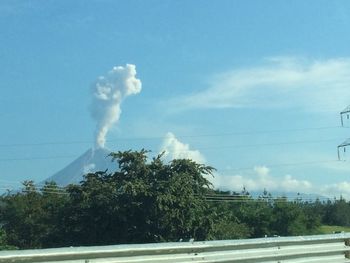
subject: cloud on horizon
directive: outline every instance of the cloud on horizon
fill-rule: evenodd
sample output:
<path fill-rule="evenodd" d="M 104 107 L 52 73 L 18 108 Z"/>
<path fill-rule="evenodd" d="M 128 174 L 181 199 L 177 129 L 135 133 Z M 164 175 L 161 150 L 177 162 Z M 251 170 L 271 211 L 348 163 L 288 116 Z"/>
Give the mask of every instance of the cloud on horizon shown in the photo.
<path fill-rule="evenodd" d="M 245 188 L 249 191 L 260 192 L 262 193 L 265 189 L 269 192 L 275 192 L 311 194 L 328 197 L 329 198 L 340 198 L 340 196 L 350 201 L 350 181 L 345 181 L 333 183 L 331 184 L 317 185 L 307 180 L 299 180 L 290 175 L 286 175 L 282 177 L 271 176 L 269 167 L 263 166 L 256 166 L 251 170 L 241 174 L 231 175 L 226 175 L 216 174 L 214 179 L 212 181 L 214 187 L 219 189 L 240 192 Z"/>
<path fill-rule="evenodd" d="M 341 197 L 348 199 L 346 200 L 350 200 L 350 182 L 344 181 L 343 182 L 333 183 L 335 184 L 330 184 L 322 186 L 320 191 L 321 191 L 322 194 L 333 197 L 334 196 L 338 197 L 343 196 Z"/>
<path fill-rule="evenodd" d="M 302 58 L 290 57 L 276 57 L 263 60 L 265 61 L 258 66 L 246 68 L 239 68 L 213 76 L 210 81 L 208 88 L 198 92 L 173 99 L 169 103 L 179 110 L 197 109 L 230 108 L 297 108 L 307 111 L 319 112 L 326 111 L 337 110 L 348 105 L 348 99 L 350 95 L 350 58 L 340 58 L 324 60 L 310 60 Z"/>
<path fill-rule="evenodd" d="M 269 192 L 275 192 L 311 194 L 332 198 L 334 197 L 338 198 L 341 196 L 350 201 L 350 182 L 344 181 L 331 184 L 317 185 L 310 181 L 306 180 L 300 180 L 288 174 L 283 176 L 273 176 L 269 167 L 263 165 L 261 166 L 256 166 L 242 173 L 231 175 L 224 175 L 217 172 L 214 173 L 214 177 L 205 177 L 210 181 L 216 189 L 240 192 L 245 188 L 249 191 L 262 192 L 266 189 Z M 205 163 L 206 161 L 204 156 L 200 151 L 191 149 L 189 145 L 179 141 L 173 133 L 168 132 L 162 144 L 160 152 L 164 152 L 164 157 L 169 160 L 176 159 L 191 159 L 199 163 Z"/>
<path fill-rule="evenodd" d="M 222 189 L 240 192 L 244 187 L 249 191 L 261 191 L 261 192 L 265 189 L 268 191 L 288 192 L 292 192 L 311 193 L 313 189 L 311 182 L 304 180 L 298 180 L 294 178 L 290 175 L 286 175 L 283 177 L 275 177 L 270 175 L 270 169 L 265 166 L 256 166 L 250 171 L 245 174 L 229 175 L 231 176 L 217 174 L 213 184 L 218 188 Z"/>

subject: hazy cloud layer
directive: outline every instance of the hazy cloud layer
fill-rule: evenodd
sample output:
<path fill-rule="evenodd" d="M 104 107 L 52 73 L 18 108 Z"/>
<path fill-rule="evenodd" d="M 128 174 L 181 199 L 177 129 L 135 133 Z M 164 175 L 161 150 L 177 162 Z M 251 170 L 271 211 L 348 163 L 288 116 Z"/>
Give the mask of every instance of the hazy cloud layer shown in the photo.
<path fill-rule="evenodd" d="M 258 66 L 247 68 L 238 68 L 212 77 L 208 88 L 199 92 L 171 100 L 171 103 L 175 109 L 180 109 L 184 110 L 194 108 L 296 108 L 309 111 L 328 111 L 341 108 L 347 106 L 349 102 L 350 92 L 350 58 L 342 58 L 323 60 L 309 60 L 300 58 L 288 57 L 277 57 L 264 60 L 264 62 Z"/>
<path fill-rule="evenodd" d="M 337 182 L 337 183 L 321 185 L 317 185 L 307 180 L 299 180 L 290 175 L 286 175 L 282 177 L 278 177 L 270 175 L 270 169 L 264 166 L 253 167 L 252 172 L 247 172 L 243 174 L 239 174 L 230 176 L 217 174 L 213 181 L 213 183 L 216 188 L 240 192 L 244 187 L 249 191 L 256 191 L 261 192 L 265 189 L 270 192 L 283 192 L 287 193 L 290 192 L 321 195 L 331 198 L 335 197 L 339 199 L 340 195 L 350 201 L 350 181 Z"/>
<path fill-rule="evenodd" d="M 249 173 L 245 174 L 241 174 L 229 176 L 223 175 L 217 175 L 217 178 L 214 183 L 215 183 L 217 187 L 229 190 L 240 191 L 245 187 L 249 191 L 262 191 L 266 189 L 270 191 L 299 192 L 308 193 L 312 190 L 312 185 L 309 181 L 305 180 L 298 180 L 294 178 L 290 175 L 286 175 L 281 178 L 274 177 L 270 175 L 270 169 L 265 166 L 258 166 L 253 168 L 254 174 Z"/>
<path fill-rule="evenodd" d="M 340 182 L 323 186 L 320 190 L 322 194 L 332 197 L 335 196 L 339 198 L 340 195 L 348 200 L 350 200 L 350 182 L 344 181 L 342 182 Z"/>

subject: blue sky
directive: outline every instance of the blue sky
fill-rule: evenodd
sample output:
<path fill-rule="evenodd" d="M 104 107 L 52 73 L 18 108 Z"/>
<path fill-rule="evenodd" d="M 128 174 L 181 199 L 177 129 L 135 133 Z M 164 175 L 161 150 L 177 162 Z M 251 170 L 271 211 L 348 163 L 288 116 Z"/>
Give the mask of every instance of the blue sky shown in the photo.
<path fill-rule="evenodd" d="M 350 1 L 193 1 L 150 1 L 28 1 L 2 0 L 0 4 L 0 52 L 1 84 L 0 109 L 0 154 L 1 182 L 10 184 L 30 178 L 39 181 L 47 178 L 94 145 L 95 121 L 90 117 L 89 106 L 92 100 L 91 88 L 96 79 L 116 66 L 135 65 L 138 79 L 142 82 L 142 91 L 122 102 L 120 120 L 109 130 L 106 146 L 111 150 L 150 149 L 155 153 L 164 148 L 169 150 L 170 157 L 186 155 L 203 161 L 219 169 L 214 183 L 222 188 L 239 189 L 244 185 L 250 190 L 273 190 L 310 192 L 324 194 L 350 196 L 350 162 L 337 162 L 337 146 L 350 136 L 350 129 L 340 127 L 339 112 L 350 104 Z"/>

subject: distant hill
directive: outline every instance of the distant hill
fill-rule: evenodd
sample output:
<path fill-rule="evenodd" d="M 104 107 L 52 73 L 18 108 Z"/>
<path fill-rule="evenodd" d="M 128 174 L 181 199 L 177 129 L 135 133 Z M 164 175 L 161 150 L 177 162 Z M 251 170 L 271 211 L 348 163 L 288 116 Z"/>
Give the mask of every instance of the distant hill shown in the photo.
<path fill-rule="evenodd" d="M 45 180 L 46 181 L 52 181 L 56 182 L 59 186 L 65 186 L 72 183 L 79 183 L 83 179 L 83 175 L 90 172 L 103 171 L 107 169 L 110 171 L 116 171 L 116 163 L 111 162 L 111 158 L 107 156 L 112 152 L 105 148 L 99 148 L 97 149 L 89 149 L 83 154 L 75 160 L 59 171 Z"/>

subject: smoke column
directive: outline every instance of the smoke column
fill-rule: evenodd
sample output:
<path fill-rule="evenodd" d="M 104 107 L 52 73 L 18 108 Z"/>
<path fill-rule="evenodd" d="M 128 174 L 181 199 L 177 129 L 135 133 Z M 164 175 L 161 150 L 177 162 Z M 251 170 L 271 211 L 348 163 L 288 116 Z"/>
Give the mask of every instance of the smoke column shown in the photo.
<path fill-rule="evenodd" d="M 118 122 L 121 112 L 121 104 L 124 99 L 130 95 L 137 94 L 141 91 L 141 81 L 136 78 L 136 65 L 128 64 L 124 67 L 120 66 L 116 67 L 109 71 L 106 76 L 99 77 L 95 83 L 92 90 L 93 94 L 93 100 L 90 108 L 92 117 L 96 120 L 96 148 L 103 148 L 105 144 L 107 134 L 112 125 Z"/>

